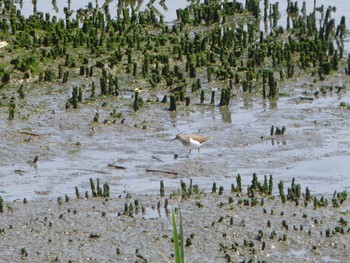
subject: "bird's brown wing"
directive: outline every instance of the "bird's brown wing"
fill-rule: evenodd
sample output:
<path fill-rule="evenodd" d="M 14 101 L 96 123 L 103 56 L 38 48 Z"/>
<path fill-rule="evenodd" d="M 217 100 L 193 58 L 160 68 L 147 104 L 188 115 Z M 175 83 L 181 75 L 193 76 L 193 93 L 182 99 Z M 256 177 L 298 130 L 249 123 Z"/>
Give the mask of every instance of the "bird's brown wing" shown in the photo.
<path fill-rule="evenodd" d="M 201 143 L 201 144 L 207 141 L 213 137 L 207 136 L 203 136 L 196 134 L 190 134 L 189 136 L 193 137 L 191 138 L 193 139 Z"/>

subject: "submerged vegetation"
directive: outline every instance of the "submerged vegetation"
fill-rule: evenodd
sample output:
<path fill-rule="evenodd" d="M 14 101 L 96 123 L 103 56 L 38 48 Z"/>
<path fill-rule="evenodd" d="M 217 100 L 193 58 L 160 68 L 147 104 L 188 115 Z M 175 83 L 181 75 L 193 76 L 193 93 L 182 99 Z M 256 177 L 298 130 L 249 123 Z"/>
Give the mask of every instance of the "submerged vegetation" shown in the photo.
<path fill-rule="evenodd" d="M 250 0 L 245 2 L 209 1 L 191 3 L 187 8 L 176 10 L 177 20 L 172 23 L 165 23 L 163 16 L 156 13 L 152 8 L 137 12 L 133 9 L 120 7 L 115 18 L 109 13 L 108 3 L 101 8 L 94 8 L 90 2 L 86 9 L 78 9 L 74 18 L 73 10 L 65 9 L 65 19 L 60 19 L 48 13 L 36 12 L 26 19 L 10 0 L 0 3 L 0 39 L 9 45 L 2 49 L 2 64 L 0 68 L 1 88 L 18 89 L 18 82 L 24 79 L 37 82 L 48 82 L 65 84 L 68 89 L 76 89 L 75 85 L 68 84 L 75 78 L 84 78 L 93 95 L 118 96 L 120 88 L 167 89 L 173 91 L 175 97 L 171 97 L 170 111 L 176 111 L 175 100 L 186 101 L 186 106 L 191 103 L 186 93 L 192 88 L 192 92 L 199 90 L 198 97 L 203 105 L 206 93 L 210 94 L 213 88 L 221 87 L 220 107 L 228 105 L 230 96 L 239 92 L 250 93 L 267 98 L 277 98 L 282 81 L 307 74 L 313 77 L 314 81 L 322 80 L 329 74 L 336 71 L 350 72 L 344 55 L 343 40 L 346 33 L 345 16 L 337 26 L 331 16 L 336 9 L 313 6 L 311 12 L 307 14 L 305 1 L 300 10 L 297 2 L 288 1 L 286 27 L 280 25 L 280 12 L 278 3 L 271 4 L 267 0 L 260 6 L 258 0 Z M 132 106 L 136 112 L 141 105 L 136 99 Z M 77 103 L 74 97 L 68 101 L 77 109 Z M 95 88 L 95 83 L 99 83 L 99 94 Z M 213 97 L 209 103 L 215 104 Z"/>

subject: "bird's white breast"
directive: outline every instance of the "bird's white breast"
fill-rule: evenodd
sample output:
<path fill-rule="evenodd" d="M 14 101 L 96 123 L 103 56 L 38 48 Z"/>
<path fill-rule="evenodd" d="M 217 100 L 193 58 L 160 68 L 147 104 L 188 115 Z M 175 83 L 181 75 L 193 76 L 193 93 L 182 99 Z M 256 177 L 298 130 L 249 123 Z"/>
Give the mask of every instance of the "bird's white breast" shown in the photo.
<path fill-rule="evenodd" d="M 198 141 L 194 140 L 191 138 L 190 139 L 190 147 L 195 148 L 199 148 L 201 145 Z"/>

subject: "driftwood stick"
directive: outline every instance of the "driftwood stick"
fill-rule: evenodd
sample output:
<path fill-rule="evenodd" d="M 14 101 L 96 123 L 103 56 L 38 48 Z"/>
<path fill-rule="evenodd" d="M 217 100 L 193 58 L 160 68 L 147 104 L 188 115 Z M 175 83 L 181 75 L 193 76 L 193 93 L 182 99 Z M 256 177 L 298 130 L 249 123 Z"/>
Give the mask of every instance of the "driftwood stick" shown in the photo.
<path fill-rule="evenodd" d="M 37 137 L 41 136 L 45 136 L 47 134 L 42 134 L 26 131 L 19 131 L 20 134 L 32 136 L 37 136 Z"/>
<path fill-rule="evenodd" d="M 124 170 L 126 169 L 126 167 L 113 164 L 108 164 L 108 168 L 109 167 L 117 169 Z"/>
<path fill-rule="evenodd" d="M 163 162 L 160 158 L 153 156 L 152 157 L 152 158 L 159 161 L 159 162 Z"/>
<path fill-rule="evenodd" d="M 150 169 L 146 169 L 146 172 L 152 172 L 163 173 L 175 175 L 179 175 L 178 174 L 177 172 L 168 171 L 160 170 Z"/>
<path fill-rule="evenodd" d="M 99 170 L 85 169 L 76 169 L 80 171 L 90 172 L 102 174 L 110 174 L 107 172 Z"/>

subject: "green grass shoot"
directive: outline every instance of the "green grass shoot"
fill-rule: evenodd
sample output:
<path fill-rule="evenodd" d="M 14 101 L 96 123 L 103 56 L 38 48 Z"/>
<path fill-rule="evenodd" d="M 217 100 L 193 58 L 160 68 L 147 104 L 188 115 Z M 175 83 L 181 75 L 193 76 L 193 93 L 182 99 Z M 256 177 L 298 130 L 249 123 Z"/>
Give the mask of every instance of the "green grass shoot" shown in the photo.
<path fill-rule="evenodd" d="M 174 253 L 175 257 L 175 263 L 186 263 L 185 253 L 184 246 L 184 239 L 183 228 L 182 221 L 181 212 L 179 209 L 180 223 L 180 227 L 178 232 L 176 221 L 174 209 L 172 209 L 172 214 L 173 234 Z"/>

